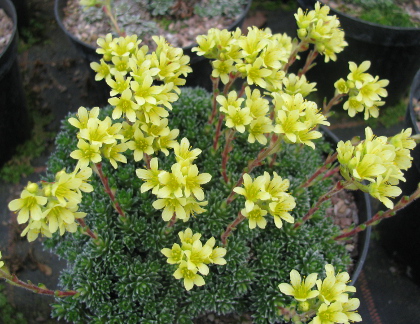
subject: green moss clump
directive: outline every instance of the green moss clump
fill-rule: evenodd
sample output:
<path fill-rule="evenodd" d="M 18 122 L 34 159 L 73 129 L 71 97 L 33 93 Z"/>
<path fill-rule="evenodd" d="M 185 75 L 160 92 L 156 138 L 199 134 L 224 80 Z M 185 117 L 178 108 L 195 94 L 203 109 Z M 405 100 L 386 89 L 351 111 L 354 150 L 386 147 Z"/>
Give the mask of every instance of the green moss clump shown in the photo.
<path fill-rule="evenodd" d="M 128 217 L 121 219 L 111 205 L 98 180 L 94 178 L 91 182 L 96 190 L 84 196 L 80 210 L 87 212 L 86 222 L 100 237 L 96 244 L 88 237 L 79 233 L 54 237 L 45 243 L 59 255 L 68 260 L 68 268 L 63 271 L 60 277 L 60 284 L 65 289 L 75 289 L 81 292 L 80 296 L 57 299 L 53 307 L 53 316 L 77 323 L 192 323 L 193 319 L 209 312 L 222 314 L 251 312 L 255 323 L 268 323 L 281 322 L 277 306 L 290 304 L 291 298 L 281 294 L 277 286 L 282 282 L 288 282 L 290 269 L 297 269 L 303 276 L 314 272 L 323 273 L 325 263 L 333 263 L 337 271 L 346 269 L 351 262 L 350 258 L 344 247 L 331 238 L 340 231 L 331 220 L 322 216 L 328 203 L 324 204 L 314 219 L 306 223 L 298 230 L 293 229 L 293 224 L 286 223 L 281 230 L 275 227 L 273 220 L 269 220 L 266 229 L 249 229 L 247 221 L 241 223 L 229 239 L 225 266 L 212 266 L 203 286 L 186 291 L 181 281 L 172 277 L 176 267 L 166 263 L 166 257 L 159 251 L 178 241 L 177 233 L 189 227 L 195 232 L 201 233 L 204 240 L 215 237 L 219 246 L 221 235 L 243 206 L 243 198 L 239 197 L 227 206 L 225 200 L 249 160 L 253 159 L 261 148 L 258 144 L 248 144 L 245 135 L 238 135 L 228 165 L 228 174 L 231 182 L 227 184 L 221 178 L 220 169 L 222 142 L 218 151 L 212 149 L 213 130 L 206 124 L 211 105 L 210 95 L 203 89 L 184 88 L 179 100 L 173 105 L 169 127 L 180 129 L 179 139 L 187 137 L 194 148 L 203 150 L 196 161 L 200 171 L 212 174 L 212 180 L 203 187 L 208 201 L 207 211 L 186 223 L 178 222 L 170 229 L 162 219 L 161 213 L 151 206 L 155 199 L 150 192 L 140 193 L 141 182 L 135 175 L 135 169 L 144 167 L 143 161 L 137 163 L 131 162 L 114 169 L 104 162 L 103 169 L 108 176 L 112 187 L 117 188 L 117 196 Z M 291 182 L 291 192 L 322 163 L 323 154 L 330 146 L 320 139 L 316 150 L 285 144 L 272 167 L 266 164 L 255 169 L 252 175 L 257 176 L 265 170 L 271 173 L 275 171 Z M 65 121 L 56 142 L 57 149 L 49 161 L 48 170 L 51 177 L 65 166 L 73 167 L 75 163 L 68 155 L 76 146 L 76 130 Z M 297 197 L 297 208 L 292 212 L 295 218 L 302 217 L 308 209 L 331 184 L 327 181 L 315 185 Z M 159 166 L 167 171 L 175 160 L 171 153 L 168 157 L 159 154 Z M 110 109 L 103 109 L 102 115 L 110 114 Z"/>

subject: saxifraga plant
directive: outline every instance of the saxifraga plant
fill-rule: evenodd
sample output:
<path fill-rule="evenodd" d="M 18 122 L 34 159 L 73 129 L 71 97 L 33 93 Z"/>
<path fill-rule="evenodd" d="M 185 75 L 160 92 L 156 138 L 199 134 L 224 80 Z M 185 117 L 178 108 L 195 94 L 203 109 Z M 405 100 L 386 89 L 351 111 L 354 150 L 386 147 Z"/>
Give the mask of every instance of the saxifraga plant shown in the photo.
<path fill-rule="evenodd" d="M 388 81 L 367 74 L 370 62 L 350 63 L 350 75 L 335 82 L 336 94 L 320 111 L 315 103 L 304 99 L 316 87 L 304 77 L 318 54 L 333 61 L 346 44 L 336 16 L 328 16 L 329 9 L 317 4 L 314 11 L 296 13 L 300 41 L 251 27 L 245 37 L 238 31 L 212 30 L 197 39 L 196 52 L 212 60 L 213 95 L 202 89 L 181 88 L 191 68 L 181 50 L 168 45 L 162 37 L 153 37 L 158 49 L 151 53 L 133 36 L 101 39 L 99 52 L 105 59 L 91 64 L 99 79 L 105 79 L 111 88 L 108 108 L 87 110 L 83 107 L 64 121 L 55 152 L 49 160 L 48 177 L 39 183 L 28 183 L 20 198 L 9 202 L 9 209 L 18 212 L 18 223 L 28 223 L 22 234 L 33 242 L 40 234 L 51 238 L 44 243 L 69 262 L 60 277 L 61 291 L 21 281 L 1 263 L 0 275 L 8 282 L 38 293 L 56 295 L 52 316 L 76 323 L 189 323 L 203 314 L 251 313 L 255 324 L 291 321 L 295 323 L 343 323 L 362 320 L 356 310 L 360 302 L 350 296 L 356 289 L 349 285 L 348 268 L 352 261 L 341 241 L 395 213 L 420 195 L 420 190 L 394 204 L 390 199 L 402 194 L 397 182 L 404 180 L 402 171 L 411 166 L 410 150 L 416 146 L 409 129 L 392 137 L 376 136 L 366 127 L 366 140 L 339 142 L 334 154 L 317 128 L 327 124 L 326 116 L 332 107 L 348 97 L 343 106 L 351 116 L 364 111 L 365 119 L 378 116 Z M 389 208 L 366 222 L 342 231 L 324 216 L 331 196 L 344 189 L 361 190 L 377 198 Z M 314 46 L 298 75 L 288 73 L 288 68 L 309 46 Z M 236 79 L 245 79 L 240 89 L 232 90 Z M 329 177 L 341 172 L 342 180 L 332 183 Z"/>

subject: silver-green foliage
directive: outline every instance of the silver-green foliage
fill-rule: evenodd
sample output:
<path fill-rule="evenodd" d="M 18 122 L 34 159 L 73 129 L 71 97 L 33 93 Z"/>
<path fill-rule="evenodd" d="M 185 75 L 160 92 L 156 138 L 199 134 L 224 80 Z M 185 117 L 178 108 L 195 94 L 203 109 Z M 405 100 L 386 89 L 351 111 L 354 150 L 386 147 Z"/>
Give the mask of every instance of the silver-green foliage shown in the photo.
<path fill-rule="evenodd" d="M 75 323 L 191 323 L 194 318 L 209 312 L 220 314 L 251 312 L 254 323 L 268 323 L 281 322 L 277 306 L 289 304 L 293 299 L 281 294 L 277 286 L 280 282 L 288 282 L 290 269 L 296 269 L 305 276 L 313 272 L 323 273 L 325 263 L 331 263 L 339 270 L 344 270 L 351 261 L 343 245 L 339 245 L 331 238 L 339 231 L 330 219 L 323 217 L 327 203 L 316 213 L 314 218 L 297 230 L 291 224 L 285 223 L 282 229 L 276 228 L 273 221 L 269 221 L 266 228 L 250 230 L 246 221 L 240 224 L 229 239 L 225 266 L 213 267 L 205 278 L 206 284 L 186 292 L 182 282 L 173 278 L 174 266 L 166 263 L 166 257 L 159 251 L 177 242 L 177 233 L 189 227 L 195 232 L 200 232 L 205 240 L 213 236 L 218 240 L 228 224 L 232 222 L 245 202 L 240 196 L 227 207 L 225 201 L 234 183 L 227 184 L 221 180 L 220 167 L 223 138 L 220 150 L 213 152 L 212 145 L 213 129 L 206 124 L 211 104 L 210 95 L 205 90 L 184 88 L 179 100 L 173 106 L 169 126 L 180 130 L 179 138 L 187 137 L 192 145 L 203 150 L 197 160 L 199 171 L 213 174 L 212 181 L 204 186 L 208 203 L 207 212 L 191 219 L 188 223 L 178 222 L 170 228 L 162 221 L 161 213 L 152 207 L 153 197 L 149 192 L 140 193 L 141 180 L 135 176 L 135 169 L 143 167 L 142 162 L 130 162 L 115 170 L 107 163 L 103 163 L 104 173 L 108 175 L 111 188 L 117 188 L 117 199 L 128 217 L 121 219 L 113 208 L 98 179 L 91 180 L 96 191 L 84 196 L 81 209 L 87 213 L 86 222 L 100 236 L 97 244 L 84 234 L 56 236 L 45 244 L 68 261 L 68 267 L 60 274 L 60 285 L 65 289 L 75 289 L 82 292 L 80 296 L 57 299 L 53 307 L 53 316 Z M 322 161 L 322 152 L 330 149 L 324 141 L 317 141 L 317 150 L 285 144 L 271 169 L 267 163 L 251 172 L 254 177 L 265 171 L 275 171 L 291 182 L 291 193 Z M 76 164 L 68 155 L 77 145 L 76 129 L 64 121 L 61 133 L 57 137 L 57 151 L 50 157 L 48 170 L 51 177 L 65 166 Z M 244 136 L 237 136 L 228 165 L 228 174 L 231 179 L 238 179 L 247 162 L 255 157 L 261 147 L 257 144 L 249 144 Z M 314 186 L 297 197 L 297 206 L 293 213 L 294 217 L 302 216 L 330 184 L 325 182 Z M 168 170 L 175 160 L 172 155 L 165 157 L 162 153 L 159 157 L 159 167 Z M 109 115 L 111 110 L 103 109 L 102 115 Z M 133 161 L 132 157 L 128 156 L 128 161 Z"/>

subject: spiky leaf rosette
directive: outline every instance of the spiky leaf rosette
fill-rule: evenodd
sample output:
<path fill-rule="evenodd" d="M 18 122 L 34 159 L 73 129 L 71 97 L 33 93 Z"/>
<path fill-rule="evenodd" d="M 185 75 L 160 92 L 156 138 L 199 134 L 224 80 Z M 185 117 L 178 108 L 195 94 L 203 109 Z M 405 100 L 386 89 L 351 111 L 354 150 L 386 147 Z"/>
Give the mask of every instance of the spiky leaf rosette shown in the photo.
<path fill-rule="evenodd" d="M 92 193 L 85 195 L 80 209 L 87 213 L 86 222 L 100 236 L 96 244 L 88 237 L 79 233 L 62 237 L 55 236 L 45 244 L 68 261 L 68 266 L 60 275 L 60 285 L 64 288 L 76 289 L 81 292 L 80 296 L 57 300 L 53 307 L 53 316 L 77 323 L 192 323 L 193 319 L 208 312 L 220 314 L 251 312 L 255 323 L 282 322 L 277 306 L 290 304 L 291 299 L 281 294 L 277 287 L 279 283 L 288 281 L 290 269 L 296 269 L 305 275 L 315 272 L 322 273 L 326 263 L 333 263 L 337 269 L 344 269 L 350 264 L 350 259 L 344 247 L 331 239 L 338 230 L 330 219 L 322 217 L 327 204 L 317 212 L 314 218 L 307 222 L 298 230 L 293 230 L 293 224 L 285 223 L 282 229 L 278 229 L 271 218 L 265 229 L 258 228 L 251 230 L 246 222 L 241 223 L 229 239 L 225 258 L 228 264 L 222 266 L 212 266 L 209 274 L 205 277 L 206 285 L 186 291 L 181 282 L 173 277 L 174 266 L 166 263 L 166 257 L 160 252 L 162 248 L 169 247 L 178 240 L 177 234 L 189 227 L 195 232 L 201 233 L 204 240 L 214 236 L 217 241 L 216 245 L 221 245 L 219 238 L 243 206 L 245 200 L 240 196 L 227 206 L 226 199 L 235 184 L 222 182 L 220 172 L 222 142 L 218 151 L 212 149 L 213 129 L 207 125 L 207 117 L 211 108 L 210 95 L 205 90 L 184 88 L 179 100 L 174 104 L 169 127 L 180 129 L 179 138 L 187 137 L 193 146 L 203 151 L 195 161 L 200 171 L 212 174 L 212 180 L 203 186 L 208 203 L 206 212 L 190 219 L 187 223 L 178 221 L 172 228 L 162 221 L 161 212 L 151 207 L 155 198 L 150 192 L 140 193 L 141 180 L 135 177 L 135 170 L 144 166 L 143 162 L 130 162 L 116 169 L 104 162 L 103 169 L 109 178 L 110 186 L 116 189 L 117 199 L 128 217 L 122 219 L 113 208 L 98 179 L 94 178 L 91 182 L 95 189 Z M 267 163 L 255 169 L 250 175 L 276 171 L 283 179 L 290 179 L 290 193 L 305 180 L 322 162 L 323 154 L 330 146 L 321 140 L 317 140 L 317 149 L 284 144 L 272 168 Z M 71 166 L 76 163 L 68 155 L 76 146 L 76 130 L 65 121 L 57 140 L 57 149 L 49 161 L 49 173 L 53 174 L 65 166 Z M 235 149 L 230 156 L 227 173 L 232 182 L 236 181 L 249 160 L 254 159 L 261 147 L 258 143 L 249 144 L 245 136 L 238 135 L 234 143 Z M 319 196 L 329 188 L 330 183 L 322 182 L 308 189 L 296 198 L 296 206 L 291 215 L 296 218 L 302 217 Z M 167 157 L 158 154 L 160 168 L 168 170 L 175 160 L 172 154 Z M 111 109 L 102 109 L 103 116 L 111 113 Z M 128 161 L 133 161 L 132 157 L 127 156 Z"/>

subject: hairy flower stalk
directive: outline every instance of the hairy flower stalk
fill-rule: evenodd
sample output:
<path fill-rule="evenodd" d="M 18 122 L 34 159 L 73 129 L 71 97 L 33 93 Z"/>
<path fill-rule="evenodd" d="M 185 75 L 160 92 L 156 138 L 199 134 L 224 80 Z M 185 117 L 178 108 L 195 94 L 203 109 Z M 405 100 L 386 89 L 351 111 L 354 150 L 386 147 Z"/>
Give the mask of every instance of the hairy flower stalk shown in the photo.
<path fill-rule="evenodd" d="M 269 147 L 261 149 L 256 158 L 248 163 L 248 165 L 243 171 L 237 182 L 233 188 L 241 186 L 244 180 L 243 179 L 244 174 L 252 172 L 253 169 L 261 164 L 264 159 L 274 154 L 280 150 L 282 142 L 282 138 L 281 137 L 277 137 L 275 141 L 271 142 L 270 143 Z M 233 201 L 235 196 L 235 192 L 232 190 L 226 201 L 228 205 L 229 204 Z"/>
<path fill-rule="evenodd" d="M 236 133 L 234 129 L 229 129 L 226 134 L 226 138 L 225 145 L 222 155 L 222 166 L 221 164 L 222 171 L 222 175 L 225 182 L 228 183 L 229 179 L 227 175 L 227 169 L 226 171 L 229 156 L 229 152 L 233 150 L 232 142 L 234 138 Z"/>
<path fill-rule="evenodd" d="M 336 152 L 331 155 L 330 155 L 325 159 L 324 164 L 315 171 L 312 176 L 299 186 L 298 189 L 301 188 L 306 188 L 311 186 L 319 180 L 321 180 L 329 177 L 333 174 L 339 171 L 340 170 L 336 168 L 329 170 L 331 171 L 326 172 L 331 166 L 334 161 L 336 161 L 338 153 Z M 321 178 L 321 175 L 325 172 L 327 173 Z"/>
<path fill-rule="evenodd" d="M 420 198 L 420 183 L 418 187 L 410 196 L 403 196 L 392 209 L 389 209 L 385 211 L 380 211 L 375 214 L 371 219 L 351 229 L 343 230 L 345 232 L 333 238 L 336 240 L 340 240 L 345 239 L 351 237 L 360 232 L 365 230 L 369 226 L 377 225 L 381 220 L 392 217 L 396 215 L 397 211 L 402 209 L 406 207 L 410 204 L 416 199 Z"/>
<path fill-rule="evenodd" d="M 88 227 L 83 219 L 77 219 L 78 223 L 81 225 L 83 230 L 85 234 L 89 236 L 93 239 L 97 239 L 98 238 L 96 234 Z"/>
<path fill-rule="evenodd" d="M 334 195 L 342 190 L 351 185 L 351 183 L 344 181 L 338 181 L 335 185 L 331 190 L 320 197 L 313 207 L 310 208 L 310 209 L 301 220 L 295 223 L 294 227 L 295 229 L 301 226 L 305 221 L 309 220 L 320 207 L 322 203 L 330 199 Z"/>
<path fill-rule="evenodd" d="M 105 191 L 110 198 L 111 201 L 115 209 L 121 217 L 125 218 L 126 216 L 124 212 L 116 199 L 115 195 L 111 188 L 110 188 L 108 179 L 104 174 L 102 170 L 102 163 L 98 163 L 93 165 L 93 169 L 96 171 L 100 178 L 100 179 Z"/>
<path fill-rule="evenodd" d="M 212 111 L 208 121 L 209 124 L 212 124 L 215 117 L 216 117 L 217 111 L 217 102 L 216 98 L 220 91 L 219 90 L 219 82 L 220 78 L 217 78 L 211 77 L 212 85 L 212 94 L 213 92 L 212 100 Z"/>
<path fill-rule="evenodd" d="M 328 116 L 330 111 L 333 106 L 339 104 L 346 95 L 347 94 L 341 93 L 337 93 L 334 97 L 330 99 L 330 100 L 327 105 L 325 101 L 323 107 L 323 114 L 326 116 Z"/>
<path fill-rule="evenodd" d="M 240 223 L 246 219 L 242 214 L 243 213 L 239 212 L 237 218 L 230 224 L 228 226 L 225 231 L 221 236 L 221 240 L 222 244 L 226 246 L 227 242 L 227 238 L 231 235 L 232 231 L 236 229 L 236 228 Z"/>
<path fill-rule="evenodd" d="M 315 50 L 311 50 L 308 55 L 304 66 L 299 70 L 298 75 L 300 77 L 301 77 L 307 73 L 315 64 L 313 64 L 314 60 L 315 60 L 319 53 Z"/>
<path fill-rule="evenodd" d="M 0 269 L 0 278 L 6 279 L 4 280 L 14 286 L 20 287 L 38 294 L 48 295 L 61 298 L 65 297 L 76 296 L 80 293 L 79 292 L 72 290 L 60 291 L 62 290 L 52 290 L 45 287 L 46 286 L 41 284 L 37 285 L 33 284 L 30 282 L 25 282 L 21 280 L 14 274 L 10 274 L 4 270 Z"/>

